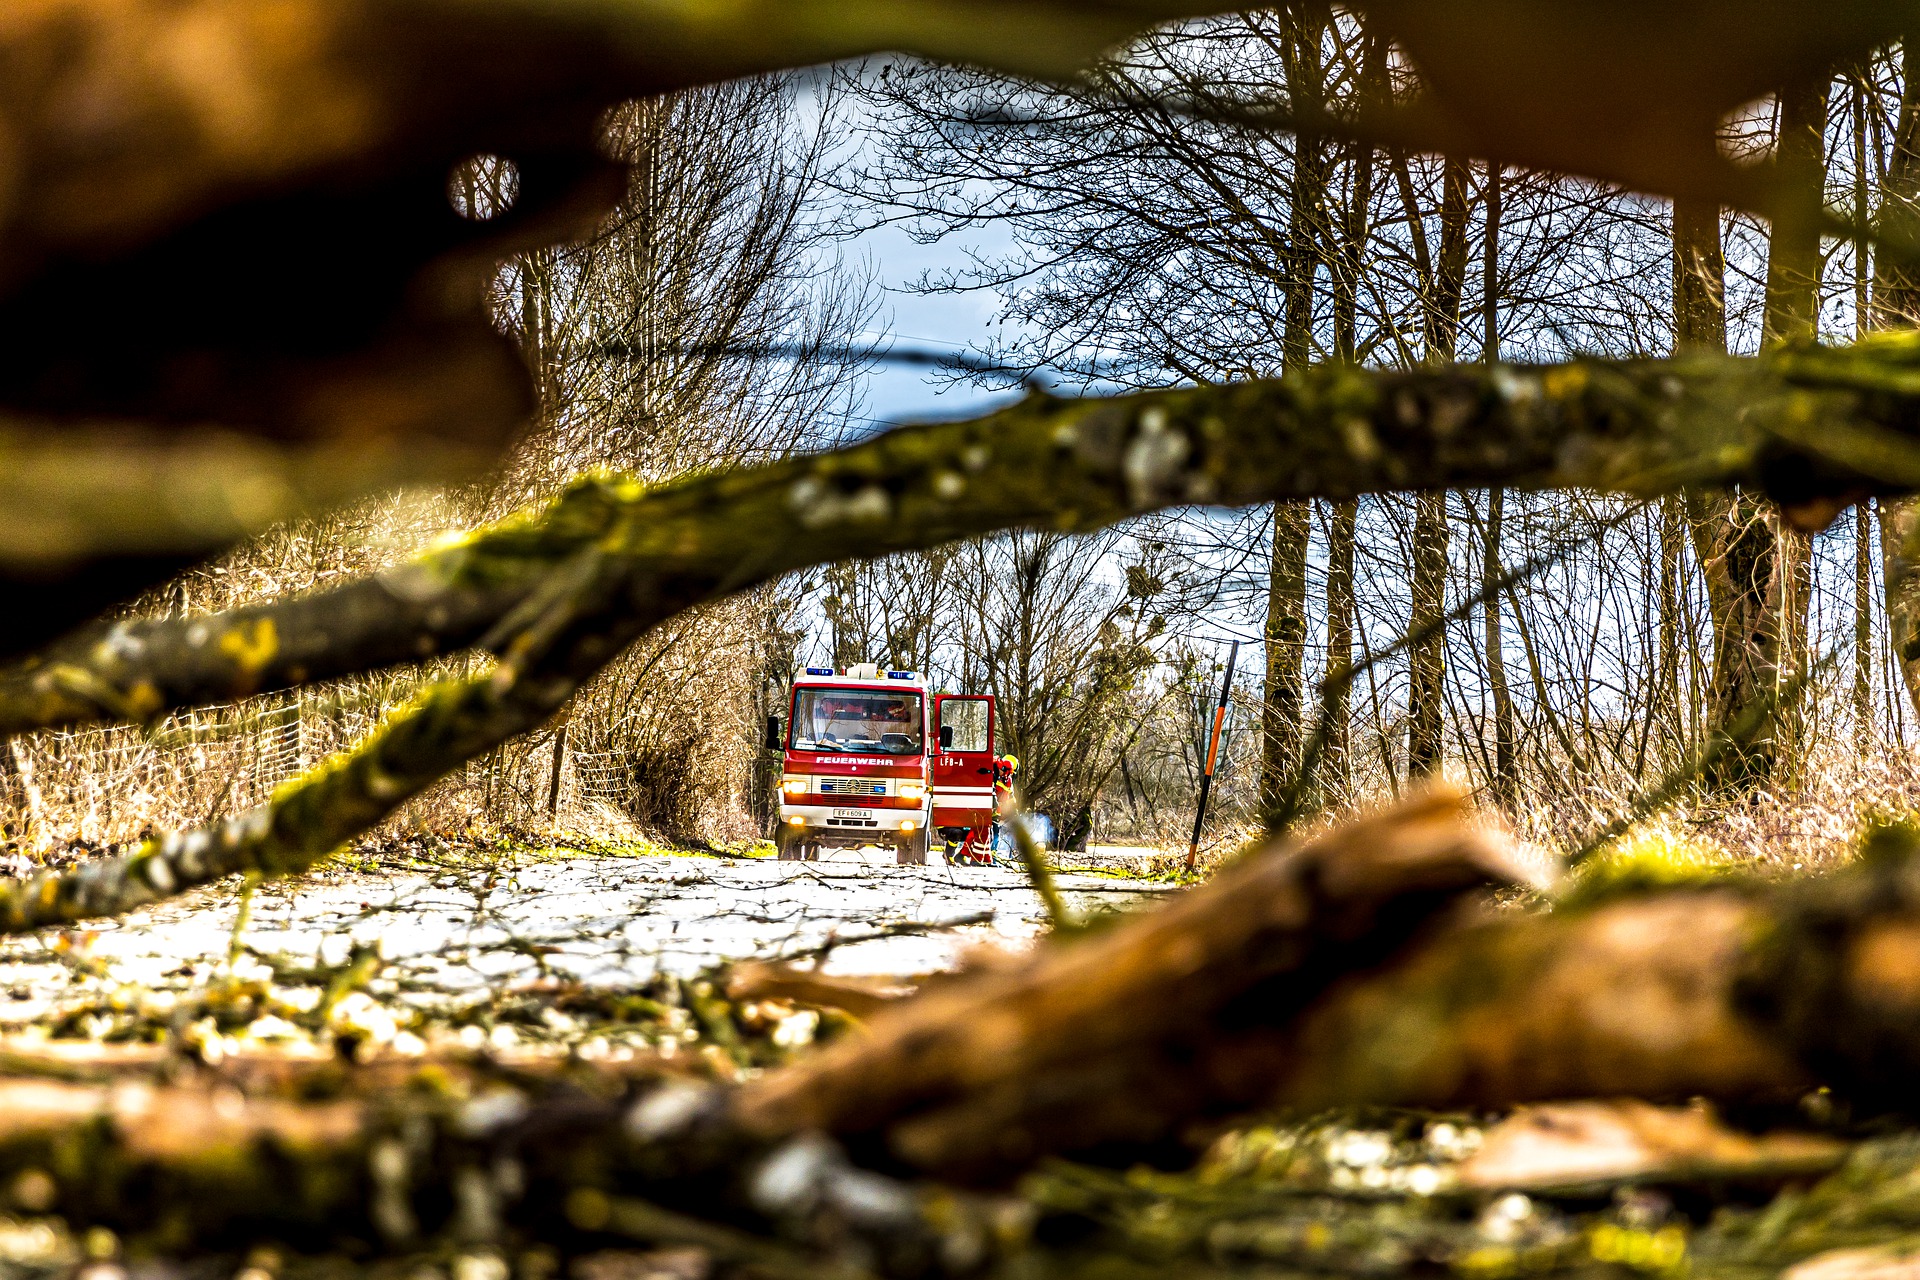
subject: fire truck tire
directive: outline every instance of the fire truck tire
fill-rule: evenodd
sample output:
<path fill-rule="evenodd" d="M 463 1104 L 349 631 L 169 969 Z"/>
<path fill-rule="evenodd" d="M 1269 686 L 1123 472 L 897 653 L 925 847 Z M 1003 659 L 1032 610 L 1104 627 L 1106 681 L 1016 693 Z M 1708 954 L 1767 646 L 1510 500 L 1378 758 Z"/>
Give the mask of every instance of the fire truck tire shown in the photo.
<path fill-rule="evenodd" d="M 777 860 L 808 860 L 810 849 L 809 843 L 799 836 L 783 836 L 777 842 Z"/>
<path fill-rule="evenodd" d="M 896 865 L 926 865 L 929 851 L 929 833 L 924 829 L 916 833 L 898 838 L 896 846 Z"/>

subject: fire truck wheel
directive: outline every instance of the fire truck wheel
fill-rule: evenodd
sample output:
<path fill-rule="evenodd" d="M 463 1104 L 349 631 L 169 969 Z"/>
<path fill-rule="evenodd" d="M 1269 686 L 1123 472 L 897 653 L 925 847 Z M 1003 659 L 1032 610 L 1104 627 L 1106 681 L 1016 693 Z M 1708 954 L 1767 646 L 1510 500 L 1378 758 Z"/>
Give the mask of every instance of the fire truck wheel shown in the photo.
<path fill-rule="evenodd" d="M 777 860 L 807 860 L 809 849 L 807 842 L 801 837 L 797 835 L 790 836 L 783 833 L 777 843 Z"/>
<path fill-rule="evenodd" d="M 896 846 L 896 865 L 926 865 L 929 849 L 929 833 L 924 829 L 913 834 L 899 837 Z"/>

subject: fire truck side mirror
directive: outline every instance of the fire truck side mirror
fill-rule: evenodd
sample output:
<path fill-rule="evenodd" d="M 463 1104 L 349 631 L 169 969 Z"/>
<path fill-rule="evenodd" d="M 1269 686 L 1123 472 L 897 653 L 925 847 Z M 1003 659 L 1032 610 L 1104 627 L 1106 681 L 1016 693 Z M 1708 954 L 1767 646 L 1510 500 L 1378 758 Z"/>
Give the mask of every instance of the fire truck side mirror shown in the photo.
<path fill-rule="evenodd" d="M 782 750 L 783 742 L 782 727 L 780 717 L 776 715 L 769 715 L 766 720 L 764 745 L 768 750 Z"/>
<path fill-rule="evenodd" d="M 942 749 L 951 749 L 954 739 L 954 730 L 952 725 L 941 725 L 939 732 L 939 739 Z"/>

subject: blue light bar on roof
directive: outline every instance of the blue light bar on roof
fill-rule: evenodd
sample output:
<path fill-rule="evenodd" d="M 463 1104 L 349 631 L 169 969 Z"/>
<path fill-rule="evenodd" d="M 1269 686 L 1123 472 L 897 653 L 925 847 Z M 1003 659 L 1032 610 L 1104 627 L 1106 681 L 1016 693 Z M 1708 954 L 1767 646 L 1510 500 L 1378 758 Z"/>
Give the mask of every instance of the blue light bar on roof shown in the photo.
<path fill-rule="evenodd" d="M 889 670 L 887 673 L 887 678 L 895 680 L 907 680 L 913 678 L 914 673 L 909 671 L 903 671 Z"/>
<path fill-rule="evenodd" d="M 810 666 L 805 669 L 807 675 L 812 676 L 832 676 L 836 673 L 833 667 L 816 667 Z"/>

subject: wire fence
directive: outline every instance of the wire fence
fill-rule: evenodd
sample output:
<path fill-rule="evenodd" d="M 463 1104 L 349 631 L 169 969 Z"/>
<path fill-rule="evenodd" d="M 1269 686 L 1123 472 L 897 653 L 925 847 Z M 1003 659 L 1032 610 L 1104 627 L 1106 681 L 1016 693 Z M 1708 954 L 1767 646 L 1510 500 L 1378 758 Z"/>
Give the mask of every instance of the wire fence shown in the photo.
<path fill-rule="evenodd" d="M 616 802 L 630 786 L 630 758 L 626 752 L 598 752 L 571 752 L 566 755 L 562 768 L 562 796 L 564 800 L 566 784 L 570 781 L 573 787 L 572 798 L 583 802 L 599 801 Z"/>
<path fill-rule="evenodd" d="M 139 839 L 154 831 L 200 823 L 265 802 L 282 783 L 374 728 L 391 691 L 383 689 L 345 698 L 336 690 L 279 695 L 192 709 L 145 728 L 113 727 L 50 731 L 24 736 L 0 747 L 0 820 L 11 843 L 31 847 L 64 844 L 103 846 Z"/>

